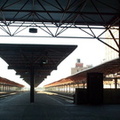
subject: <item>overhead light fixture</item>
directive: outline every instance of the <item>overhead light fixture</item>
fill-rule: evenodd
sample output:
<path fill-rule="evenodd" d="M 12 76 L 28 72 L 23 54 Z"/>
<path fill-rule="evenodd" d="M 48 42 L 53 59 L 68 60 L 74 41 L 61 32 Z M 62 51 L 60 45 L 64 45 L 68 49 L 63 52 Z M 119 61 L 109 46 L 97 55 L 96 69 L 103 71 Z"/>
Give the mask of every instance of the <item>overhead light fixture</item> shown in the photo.
<path fill-rule="evenodd" d="M 42 64 L 47 64 L 48 62 L 48 60 L 42 60 Z"/>
<path fill-rule="evenodd" d="M 37 33 L 37 28 L 29 28 L 29 32 L 32 33 Z"/>

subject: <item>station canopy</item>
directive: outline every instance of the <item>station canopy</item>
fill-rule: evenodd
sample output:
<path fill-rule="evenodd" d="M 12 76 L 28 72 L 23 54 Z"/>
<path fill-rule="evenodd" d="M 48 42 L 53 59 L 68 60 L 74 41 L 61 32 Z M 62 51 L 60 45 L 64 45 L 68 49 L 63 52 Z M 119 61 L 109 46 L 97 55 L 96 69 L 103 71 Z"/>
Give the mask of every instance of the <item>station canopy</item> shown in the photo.
<path fill-rule="evenodd" d="M 103 73 L 103 79 L 104 81 L 109 80 L 107 81 L 111 80 L 110 81 L 114 79 L 119 79 L 120 77 L 120 58 L 116 58 L 116 59 L 106 62 L 94 67 L 90 68 L 87 69 L 74 74 L 74 75 L 69 76 L 65 78 L 59 80 L 49 84 L 45 85 L 45 87 L 50 87 L 62 85 L 76 83 L 82 83 L 82 84 L 87 82 L 87 74 L 90 73 Z"/>
<path fill-rule="evenodd" d="M 91 29 L 95 27 L 92 26 L 102 26 L 107 29 L 110 29 L 111 26 L 119 26 L 120 14 L 119 16 L 120 10 L 120 1 L 118 0 L 49 0 L 0 0 L 0 27 L 6 34 L 2 34 L 4 35 L 8 34 L 8 35 L 12 36 L 19 35 L 20 32 L 24 30 L 33 27 L 35 28 L 29 31 L 32 32 L 36 32 L 38 31 L 34 29 L 36 28 L 42 30 L 46 33 L 50 36 L 55 37 L 60 37 L 61 34 L 69 28 L 77 28 L 85 32 L 89 35 L 94 38 L 95 37 L 91 30 Z M 55 35 L 53 32 L 53 28 L 57 28 L 55 32 Z M 91 32 L 86 31 L 88 28 Z M 15 28 L 17 29 L 13 30 L 13 27 Z M 78 36 L 73 36 L 76 37 Z"/>
<path fill-rule="evenodd" d="M 88 23 L 90 26 L 90 24 L 95 25 L 106 25 L 111 24 L 111 23 L 115 18 L 119 17 L 120 5 L 120 1 L 118 0 L 74 0 L 30 0 L 0 0 L 1 15 L 0 19 L 2 22 L 7 21 L 22 21 L 26 22 L 27 21 L 32 22 L 30 21 L 37 22 L 46 22 L 55 23 L 57 26 L 57 23 L 59 23 L 58 25 L 65 23 L 73 23 L 73 22 L 78 25 L 79 24 L 83 24 L 81 25 Z M 103 20 L 102 17 L 99 16 L 103 16 Z"/>
<path fill-rule="evenodd" d="M 8 69 L 13 69 L 15 70 L 17 75 L 20 75 L 29 85 L 30 83 L 30 78 L 31 70 L 34 70 L 34 75 L 35 87 L 39 85 L 53 70 L 57 70 L 57 66 L 74 50 L 77 46 L 73 45 L 42 45 L 18 44 L 0 44 L 0 57 L 2 58 L 9 64 Z"/>

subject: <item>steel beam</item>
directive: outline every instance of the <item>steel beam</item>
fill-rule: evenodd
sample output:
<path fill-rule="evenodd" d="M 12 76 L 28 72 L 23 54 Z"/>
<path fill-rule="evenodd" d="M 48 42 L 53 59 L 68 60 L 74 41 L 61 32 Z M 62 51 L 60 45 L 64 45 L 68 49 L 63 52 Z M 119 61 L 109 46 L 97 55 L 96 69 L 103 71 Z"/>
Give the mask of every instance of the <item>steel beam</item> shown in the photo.
<path fill-rule="evenodd" d="M 15 70 L 20 69 L 23 70 L 21 69 L 28 70 L 31 68 L 28 66 L 17 66 L 11 65 L 13 66 L 8 66 L 8 69 L 15 69 Z M 57 70 L 57 67 L 48 66 L 50 67 L 44 67 L 40 68 L 39 66 L 35 66 L 35 69 L 40 70 Z"/>
<path fill-rule="evenodd" d="M 120 20 L 119 22 L 119 59 L 120 57 Z"/>

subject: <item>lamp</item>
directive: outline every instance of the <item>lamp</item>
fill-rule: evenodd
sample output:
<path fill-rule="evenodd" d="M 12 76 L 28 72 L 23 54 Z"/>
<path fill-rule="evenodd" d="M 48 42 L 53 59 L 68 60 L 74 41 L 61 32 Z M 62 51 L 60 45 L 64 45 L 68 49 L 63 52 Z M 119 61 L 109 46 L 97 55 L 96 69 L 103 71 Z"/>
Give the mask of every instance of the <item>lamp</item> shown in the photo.
<path fill-rule="evenodd" d="M 35 28 L 29 28 L 29 32 L 32 33 L 37 33 L 37 29 Z"/>
<path fill-rule="evenodd" d="M 42 64 L 47 64 L 48 62 L 48 60 L 42 60 Z"/>

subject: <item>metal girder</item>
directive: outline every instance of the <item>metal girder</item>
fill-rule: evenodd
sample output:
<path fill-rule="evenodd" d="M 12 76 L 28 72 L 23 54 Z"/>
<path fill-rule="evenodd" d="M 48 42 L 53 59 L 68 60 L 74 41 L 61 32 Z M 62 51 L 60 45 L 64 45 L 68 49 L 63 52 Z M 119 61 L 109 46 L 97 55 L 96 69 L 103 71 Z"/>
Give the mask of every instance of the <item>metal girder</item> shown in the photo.
<path fill-rule="evenodd" d="M 36 77 L 38 78 L 46 76 L 47 75 L 45 74 L 50 75 L 50 73 L 46 73 L 40 74 L 42 73 L 36 73 L 35 76 Z M 20 76 L 24 78 L 28 77 L 29 78 L 30 73 L 28 74 L 21 73 Z"/>
<path fill-rule="evenodd" d="M 30 66 L 17 66 L 11 65 L 13 66 L 8 66 L 8 69 L 16 69 L 14 70 L 18 69 L 22 69 L 29 70 L 30 68 Z M 36 70 L 39 69 L 45 70 L 49 70 L 54 69 L 52 70 L 57 70 L 57 67 L 49 66 L 51 67 L 44 67 L 40 68 L 39 66 L 34 66 Z"/>
<path fill-rule="evenodd" d="M 6 36 L 7 34 L 11 36 L 23 36 L 18 33 L 20 33 L 26 29 L 28 29 L 31 27 L 35 27 L 45 32 L 46 33 L 45 37 L 59 37 L 63 32 L 73 27 L 79 29 L 79 27 L 73 25 L 86 25 L 89 30 L 93 27 L 89 25 L 105 26 L 109 26 L 113 20 L 119 17 L 119 7 L 120 3 L 118 1 L 110 0 L 109 2 L 106 0 L 102 2 L 103 1 L 95 0 L 88 0 L 90 1 L 84 0 L 70 0 L 66 1 L 60 0 L 61 1 L 55 0 L 53 0 L 50 2 L 46 0 L 43 1 L 37 0 L 33 2 L 33 1 L 26 0 L 22 1 L 22 0 L 10 2 L 12 1 L 9 0 L 5 1 L 1 1 L 1 7 L 0 5 L 1 15 L 0 21 L 1 19 L 0 29 L 7 33 L 2 36 Z M 52 30 L 51 27 L 55 27 L 55 30 Z M 13 32 L 13 27 L 15 28 L 16 25 L 16 28 Z M 114 24 L 118 26 L 118 23 Z M 39 37 L 43 37 L 45 36 L 37 36 Z M 68 36 L 62 36 L 65 37 L 70 37 Z M 10 29 L 12 26 L 12 30 Z M 35 35 L 31 35 L 29 36 L 33 36 Z M 74 34 L 73 37 L 75 36 Z"/>

